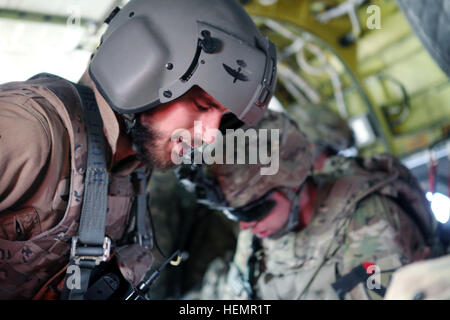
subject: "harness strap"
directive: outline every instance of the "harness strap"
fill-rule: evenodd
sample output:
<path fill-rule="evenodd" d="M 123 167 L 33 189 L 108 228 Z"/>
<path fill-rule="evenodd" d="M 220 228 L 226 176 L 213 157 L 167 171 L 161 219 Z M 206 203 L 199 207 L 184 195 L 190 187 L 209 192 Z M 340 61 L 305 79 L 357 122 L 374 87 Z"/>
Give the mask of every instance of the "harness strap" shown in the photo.
<path fill-rule="evenodd" d="M 105 139 L 103 131 L 103 123 L 98 109 L 93 91 L 89 88 L 78 84 L 74 84 L 79 94 L 85 120 L 87 136 L 87 165 L 85 179 L 85 186 L 80 223 L 78 232 L 78 236 L 72 238 L 72 244 L 70 262 L 70 266 L 74 266 L 79 268 L 79 286 L 71 285 L 69 289 L 67 281 L 65 284 L 65 289 L 62 298 L 66 298 L 70 300 L 82 300 L 88 288 L 91 274 L 93 270 L 100 262 L 105 261 L 109 258 L 110 247 L 111 243 L 109 238 L 105 237 L 107 206 L 108 184 L 108 175 L 105 156 Z M 68 270 L 73 270 L 73 268 L 68 268 Z"/>
<path fill-rule="evenodd" d="M 146 194 L 147 180 L 146 172 L 145 168 L 140 168 L 135 171 L 135 178 L 137 179 L 138 189 L 135 202 L 136 226 L 136 235 L 135 242 L 144 247 L 145 248 L 151 248 L 153 244 L 152 232 L 147 231 L 150 229 L 147 227 L 146 216 L 148 211 L 147 204 Z"/>
<path fill-rule="evenodd" d="M 366 284 L 368 279 L 374 273 L 369 271 L 368 267 L 374 264 L 368 262 L 364 262 L 354 268 L 348 273 L 337 280 L 337 281 L 331 284 L 333 288 L 341 300 L 345 300 L 345 295 L 353 289 L 360 283 Z M 383 298 L 386 292 L 386 288 L 379 284 L 379 287 L 375 287 L 371 289 L 380 296 Z"/>

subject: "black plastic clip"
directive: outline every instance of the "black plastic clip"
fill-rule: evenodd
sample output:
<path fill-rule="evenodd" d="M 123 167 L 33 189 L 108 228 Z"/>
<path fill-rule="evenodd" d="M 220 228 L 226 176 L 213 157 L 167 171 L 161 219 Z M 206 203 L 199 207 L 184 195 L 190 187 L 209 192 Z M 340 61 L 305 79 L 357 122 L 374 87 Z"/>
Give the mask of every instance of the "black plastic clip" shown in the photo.
<path fill-rule="evenodd" d="M 111 21 L 117 14 L 121 9 L 120 8 L 116 6 L 104 21 L 104 23 L 109 24 Z"/>

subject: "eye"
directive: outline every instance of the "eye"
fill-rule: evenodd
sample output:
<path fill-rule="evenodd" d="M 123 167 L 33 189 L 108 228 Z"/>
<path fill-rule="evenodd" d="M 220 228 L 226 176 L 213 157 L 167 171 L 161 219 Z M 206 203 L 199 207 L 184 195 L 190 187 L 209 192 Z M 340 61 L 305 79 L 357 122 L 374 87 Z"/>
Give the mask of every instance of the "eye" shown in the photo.
<path fill-rule="evenodd" d="M 209 110 L 209 107 L 206 107 L 200 104 L 196 101 L 194 102 L 196 106 L 199 111 L 204 112 Z"/>

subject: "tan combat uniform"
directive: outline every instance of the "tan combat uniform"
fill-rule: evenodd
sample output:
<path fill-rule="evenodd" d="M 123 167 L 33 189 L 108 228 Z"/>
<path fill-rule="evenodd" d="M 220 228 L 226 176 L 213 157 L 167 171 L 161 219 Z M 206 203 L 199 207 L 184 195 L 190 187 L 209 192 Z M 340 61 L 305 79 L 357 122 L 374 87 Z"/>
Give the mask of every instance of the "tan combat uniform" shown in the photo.
<path fill-rule="evenodd" d="M 74 89 L 64 79 L 44 77 L 24 82 L 14 82 L 0 86 L 0 268 L 0 299 L 30 299 L 54 275 L 68 264 L 69 259 L 70 239 L 77 233 L 84 187 L 84 176 L 87 154 L 85 129 L 82 112 Z M 110 176 L 106 233 L 113 240 L 119 240 L 125 232 L 134 195 L 136 189 L 131 180 L 131 173 L 142 164 L 133 158 L 119 167 L 112 163 L 119 135 L 119 125 L 112 110 L 107 105 L 101 96 L 97 95 L 96 99 L 100 109 L 109 146 L 106 157 L 109 166 Z M 151 262 L 151 256 L 143 253 L 142 259 L 147 264 Z M 126 250 L 122 254 L 128 256 Z"/>

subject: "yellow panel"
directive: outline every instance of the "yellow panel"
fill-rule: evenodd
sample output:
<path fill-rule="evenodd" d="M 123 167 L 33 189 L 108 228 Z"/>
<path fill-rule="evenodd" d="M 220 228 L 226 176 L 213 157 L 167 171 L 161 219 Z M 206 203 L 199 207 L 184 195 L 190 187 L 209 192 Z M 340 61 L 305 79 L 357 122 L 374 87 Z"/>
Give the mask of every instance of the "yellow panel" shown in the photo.
<path fill-rule="evenodd" d="M 356 45 L 344 48 L 338 44 L 338 39 L 345 34 L 351 31 L 351 25 L 348 18 L 344 17 L 333 20 L 327 24 L 323 24 L 317 21 L 311 14 L 310 8 L 311 4 L 315 0 L 279 0 L 274 5 L 268 6 L 264 6 L 255 1 L 250 2 L 245 8 L 251 15 L 260 16 L 286 21 L 294 24 L 314 34 L 329 44 L 345 62 L 353 72 L 357 73 L 356 56 Z"/>
<path fill-rule="evenodd" d="M 407 21 L 397 7 L 395 1 L 372 0 L 370 4 L 378 4 L 381 8 L 382 30 L 368 30 L 364 22 L 368 16 L 366 12 L 367 5 L 361 7 L 358 11 L 359 18 L 363 32 L 355 45 L 344 47 L 339 44 L 339 39 L 353 29 L 347 15 L 323 24 L 317 21 L 311 12 L 311 5 L 317 0 L 279 0 L 271 6 L 264 6 L 255 0 L 244 7 L 252 16 L 259 16 L 289 22 L 313 34 L 328 44 L 352 73 L 361 86 L 371 106 L 370 112 L 375 116 L 377 129 L 381 131 L 385 144 L 378 142 L 359 151 L 363 154 L 389 151 L 398 156 L 402 156 L 424 148 L 433 143 L 444 138 L 450 126 L 450 85 L 447 78 L 427 52 L 412 31 Z M 388 76 L 401 82 L 408 92 L 411 105 L 411 113 L 402 124 L 389 123 L 384 113 L 384 105 L 391 105 L 402 101 L 402 93 L 399 86 L 379 79 L 380 74 Z M 340 70 L 340 76 L 343 86 L 344 95 L 349 117 L 364 114 L 368 112 L 366 103 L 354 86 L 352 80 L 344 70 Z M 333 109 L 337 109 L 329 77 L 311 77 L 298 70 L 299 74 L 305 77 Z M 343 2 L 336 0 L 321 0 L 334 5 Z M 280 36 L 278 41 L 282 44 L 284 40 Z"/>

